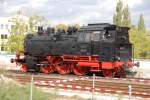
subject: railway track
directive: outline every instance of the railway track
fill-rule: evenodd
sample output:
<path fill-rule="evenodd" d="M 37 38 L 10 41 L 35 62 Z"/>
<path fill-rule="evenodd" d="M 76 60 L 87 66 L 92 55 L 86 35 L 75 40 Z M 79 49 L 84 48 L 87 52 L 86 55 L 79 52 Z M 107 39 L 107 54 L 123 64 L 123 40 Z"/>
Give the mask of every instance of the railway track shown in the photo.
<path fill-rule="evenodd" d="M 93 86 L 92 76 L 84 77 L 80 77 L 72 75 L 72 76 L 67 75 L 63 76 L 57 74 L 53 75 L 37 74 L 33 74 L 29 73 L 25 74 L 19 73 L 10 73 L 6 75 L 6 76 L 13 79 L 17 81 L 21 84 L 25 84 L 30 82 L 31 75 L 33 76 L 34 80 L 34 85 L 41 87 L 51 88 L 55 88 L 67 90 L 75 90 L 92 92 L 93 90 L 92 86 Z M 149 98 L 150 100 L 150 79 L 134 78 L 124 78 L 126 79 L 118 78 L 109 78 L 99 77 L 95 77 L 95 86 L 94 91 L 99 93 L 103 93 L 118 94 L 127 95 L 129 94 L 128 89 L 129 91 L 128 86 L 131 85 L 132 89 L 132 95 L 135 96 L 145 98 Z"/>

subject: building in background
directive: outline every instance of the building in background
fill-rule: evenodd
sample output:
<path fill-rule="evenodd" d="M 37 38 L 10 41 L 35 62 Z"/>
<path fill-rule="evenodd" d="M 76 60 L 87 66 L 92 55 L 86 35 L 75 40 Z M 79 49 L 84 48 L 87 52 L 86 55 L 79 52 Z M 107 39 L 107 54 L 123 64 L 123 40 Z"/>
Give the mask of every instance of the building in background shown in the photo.
<path fill-rule="evenodd" d="M 23 25 L 23 28 L 25 24 L 25 30 L 27 31 L 22 34 L 35 33 L 36 33 L 38 29 L 38 26 L 42 26 L 46 27 L 51 26 L 48 23 L 48 21 L 44 19 L 44 17 L 36 15 L 31 15 L 33 16 L 28 17 L 22 14 L 22 13 L 19 9 L 16 14 L 11 16 L 5 17 L 0 17 L 0 54 L 7 53 L 8 53 L 7 50 L 8 52 L 8 48 L 11 49 L 8 47 L 7 43 L 8 44 L 9 35 L 10 37 L 13 30 L 14 32 L 15 25 L 18 21 L 19 23 L 19 25 Z M 21 34 L 18 32 L 19 33 L 15 32 L 17 33 L 12 33 L 15 34 Z"/>
<path fill-rule="evenodd" d="M 0 17 L 0 53 L 5 53 L 6 49 L 6 46 L 7 40 L 10 34 L 11 29 L 13 25 L 12 22 L 9 22 L 9 18 L 11 17 Z"/>
<path fill-rule="evenodd" d="M 2 54 L 6 53 L 7 49 L 7 44 L 6 46 L 9 35 L 10 37 L 12 26 L 13 28 L 14 24 L 11 20 L 14 18 L 18 18 L 22 20 L 23 20 L 28 23 L 29 18 L 26 16 L 19 14 L 16 15 L 7 17 L 0 17 L 0 54 Z"/>

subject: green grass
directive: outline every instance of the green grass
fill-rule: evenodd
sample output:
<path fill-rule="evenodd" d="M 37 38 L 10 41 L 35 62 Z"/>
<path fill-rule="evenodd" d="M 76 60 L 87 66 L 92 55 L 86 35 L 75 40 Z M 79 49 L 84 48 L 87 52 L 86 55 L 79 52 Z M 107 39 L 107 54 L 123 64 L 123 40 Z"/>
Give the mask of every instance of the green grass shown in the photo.
<path fill-rule="evenodd" d="M 30 86 L 29 84 L 25 85 L 20 85 L 17 83 L 13 82 L 9 82 L 5 80 L 6 81 L 0 81 L 0 100 L 29 100 L 30 96 Z M 33 100 L 93 100 L 89 98 L 90 99 L 84 99 L 76 95 L 72 96 L 73 97 L 59 96 L 58 94 L 59 90 L 57 89 L 53 90 L 49 93 L 50 92 L 45 92 L 40 89 L 37 88 L 33 86 Z M 122 100 L 122 95 L 120 95 L 122 94 L 118 95 L 118 100 Z M 99 100 L 103 100 L 105 99 L 99 98 Z"/>
<path fill-rule="evenodd" d="M 30 86 L 29 84 L 25 85 L 20 85 L 17 83 L 9 81 L 11 82 L 9 82 L 5 80 L 6 81 L 0 81 L 0 100 L 29 100 L 30 96 Z M 77 96 L 68 97 L 64 96 L 59 96 L 58 93 L 59 91 L 57 89 L 50 92 L 50 93 L 42 91 L 42 90 L 37 88 L 33 86 L 33 99 L 31 100 L 87 100 Z M 89 100 L 91 99 L 86 99 Z"/>
<path fill-rule="evenodd" d="M 6 72 L 7 71 L 3 68 L 0 68 L 0 74 L 5 74 Z"/>
<path fill-rule="evenodd" d="M 30 98 L 30 84 L 22 85 L 21 85 L 16 82 L 10 80 L 8 81 L 7 79 L 1 80 L 1 76 L 0 77 L 0 100 L 29 100 Z M 76 95 L 74 96 L 69 97 L 65 96 L 60 96 L 58 95 L 59 89 L 57 88 L 53 90 L 50 90 L 50 92 L 45 92 L 42 90 L 33 86 L 33 94 L 32 98 L 34 98 L 31 100 L 92 100 L 90 99 L 84 99 Z M 7 71 L 3 69 L 0 69 L 0 75 L 4 76 L 2 75 L 6 76 L 4 75 L 7 74 Z"/>
<path fill-rule="evenodd" d="M 30 92 L 30 87 L 29 85 L 21 86 L 14 84 L 15 83 L 0 82 L 0 100 L 29 100 Z M 52 98 L 52 97 L 55 97 L 55 95 L 47 93 L 44 92 L 39 89 L 36 89 L 34 86 L 33 91 L 33 100 L 50 100 L 54 100 L 54 98 Z M 50 98 L 51 96 L 51 98 L 51 99 Z"/>

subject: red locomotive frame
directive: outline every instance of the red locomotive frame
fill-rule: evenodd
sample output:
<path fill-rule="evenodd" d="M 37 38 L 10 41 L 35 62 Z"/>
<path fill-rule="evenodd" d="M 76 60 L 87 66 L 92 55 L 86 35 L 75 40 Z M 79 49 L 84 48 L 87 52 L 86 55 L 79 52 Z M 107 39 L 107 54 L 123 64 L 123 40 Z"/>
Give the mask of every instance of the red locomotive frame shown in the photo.
<path fill-rule="evenodd" d="M 55 72 L 57 72 L 62 75 L 72 73 L 72 72 L 76 75 L 85 75 L 90 72 L 101 72 L 104 77 L 126 77 L 126 73 L 124 69 L 124 65 L 127 65 L 128 68 L 133 68 L 133 66 L 138 66 L 138 63 L 133 63 L 135 62 L 131 60 L 127 62 L 126 63 L 122 61 L 106 62 L 101 62 L 97 59 L 99 59 L 99 56 L 83 56 L 71 55 L 53 56 L 50 55 L 45 58 L 41 58 L 40 64 L 48 63 L 48 65 L 46 66 L 39 66 L 39 71 L 47 74 Z M 12 59 L 12 62 L 16 62 L 17 65 L 19 65 L 20 63 L 18 63 L 19 61 L 24 59 L 25 58 L 20 58 L 20 54 L 17 54 L 16 57 L 16 59 Z M 27 69 L 27 66 L 21 63 L 21 64 L 21 71 L 25 72 L 29 71 Z"/>

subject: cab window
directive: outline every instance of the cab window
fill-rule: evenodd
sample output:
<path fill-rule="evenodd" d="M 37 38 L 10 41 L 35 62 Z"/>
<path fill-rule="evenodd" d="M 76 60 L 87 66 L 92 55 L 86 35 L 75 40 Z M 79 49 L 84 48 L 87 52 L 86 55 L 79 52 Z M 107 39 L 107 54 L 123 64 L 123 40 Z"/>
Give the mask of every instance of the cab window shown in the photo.
<path fill-rule="evenodd" d="M 90 42 L 91 40 L 91 38 L 90 33 L 85 33 L 85 42 Z"/>
<path fill-rule="evenodd" d="M 78 36 L 78 41 L 85 42 L 90 42 L 91 40 L 91 38 L 90 33 L 80 33 Z"/>
<path fill-rule="evenodd" d="M 94 41 L 99 41 L 100 40 L 100 36 L 99 33 L 92 33 L 91 36 L 91 40 Z"/>

